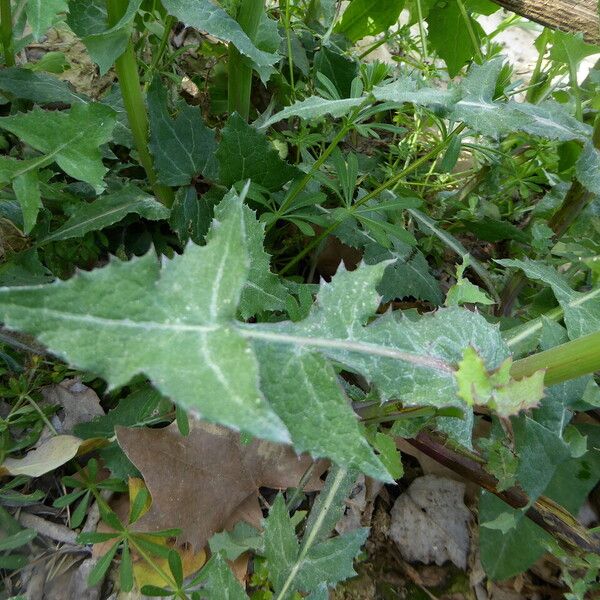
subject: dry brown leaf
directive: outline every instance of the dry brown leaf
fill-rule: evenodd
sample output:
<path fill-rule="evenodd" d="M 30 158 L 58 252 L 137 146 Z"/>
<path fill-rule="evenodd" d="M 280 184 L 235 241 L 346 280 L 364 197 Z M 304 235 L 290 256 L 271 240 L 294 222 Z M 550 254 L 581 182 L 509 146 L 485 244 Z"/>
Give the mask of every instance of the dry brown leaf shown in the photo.
<path fill-rule="evenodd" d="M 199 421 L 190 421 L 190 434 L 183 438 L 175 423 L 163 429 L 137 429 L 117 428 L 117 441 L 128 457 L 140 471 L 152 496 L 152 505 L 149 511 L 137 521 L 135 527 L 140 531 L 157 531 L 162 529 L 177 528 L 182 530 L 181 542 L 190 543 L 196 548 L 202 548 L 212 535 L 230 525 L 230 516 L 238 509 L 250 506 L 248 497 L 256 495 L 260 487 L 280 489 L 296 486 L 311 463 L 311 458 L 305 455 L 298 457 L 291 447 L 256 439 L 248 444 L 241 444 L 239 435 L 227 429 Z M 321 462 L 305 488 L 307 491 L 319 489 L 321 484 L 320 477 L 327 463 Z"/>
<path fill-rule="evenodd" d="M 53 423 L 59 433 L 71 434 L 75 425 L 90 421 L 94 418 L 105 414 L 100 405 L 100 400 L 94 390 L 85 385 L 78 379 L 69 379 L 57 384 L 47 386 L 42 389 L 42 394 L 47 403 L 54 405 L 59 405 L 61 409 Z"/>
<path fill-rule="evenodd" d="M 407 561 L 441 565 L 449 560 L 462 569 L 466 569 L 469 546 L 469 530 L 468 525 L 472 515 L 464 503 L 465 486 L 461 483 L 433 475 L 426 475 L 413 481 L 406 492 L 399 496 L 391 511 L 390 537 L 395 541 L 402 555 Z"/>

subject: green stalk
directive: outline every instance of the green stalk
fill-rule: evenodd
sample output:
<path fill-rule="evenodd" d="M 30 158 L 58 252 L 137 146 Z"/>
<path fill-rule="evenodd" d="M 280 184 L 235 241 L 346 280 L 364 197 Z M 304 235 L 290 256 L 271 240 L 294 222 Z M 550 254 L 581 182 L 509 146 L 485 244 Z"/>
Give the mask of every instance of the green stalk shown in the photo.
<path fill-rule="evenodd" d="M 541 43 L 541 47 L 538 56 L 530 81 L 526 96 L 526 101 L 534 104 L 539 94 L 539 85 L 541 82 L 541 69 L 545 52 L 549 42 L 550 34 L 548 29 L 545 27 L 540 37 Z"/>
<path fill-rule="evenodd" d="M 427 161 L 435 157 L 444 149 L 451 139 L 465 128 L 465 124 L 461 124 L 449 135 L 437 144 L 427 153 L 409 165 L 408 166 L 357 201 L 355 204 L 348 208 L 348 212 L 351 213 L 359 207 L 388 189 L 394 187 L 409 174 L 418 168 Z M 284 275 L 304 257 L 308 254 L 343 223 L 345 219 L 334 222 L 317 236 L 299 253 L 279 271 L 279 275 Z"/>
<path fill-rule="evenodd" d="M 545 370 L 544 384 L 549 386 L 573 379 L 600 370 L 600 331 L 588 335 L 536 354 L 527 357 L 514 362 L 511 369 L 511 376 L 518 379 L 531 375 L 541 369 Z"/>
<path fill-rule="evenodd" d="M 466 26 L 472 45 L 475 57 L 477 63 L 482 64 L 484 61 L 476 34 L 473 28 L 471 19 L 469 15 L 466 10 L 464 3 L 460 0 L 456 0 L 458 6 Z"/>
<path fill-rule="evenodd" d="M 125 51 L 116 61 L 115 66 L 124 103 L 137 152 L 142 165 L 158 199 L 169 208 L 173 204 L 174 196 L 171 189 L 158 183 L 151 155 L 148 148 L 148 116 L 142 93 L 135 52 L 131 39 Z M 114 26 L 120 19 L 124 13 L 126 5 L 118 0 L 106 0 L 109 26 Z"/>
<path fill-rule="evenodd" d="M 14 49 L 13 42 L 13 27 L 10 0 L 0 0 L 0 36 L 2 41 L 5 63 L 7 67 L 11 67 L 15 65 Z"/>
<path fill-rule="evenodd" d="M 153 79 L 164 54 L 166 49 L 171 31 L 177 20 L 173 16 L 168 15 L 165 21 L 163 34 L 159 43 L 159 46 L 156 52 L 153 56 L 151 64 L 145 76 L 146 82 L 144 86 L 144 91 L 146 92 Z"/>
<path fill-rule="evenodd" d="M 244 120 L 248 121 L 250 109 L 250 102 L 252 78 L 252 67 L 247 60 L 241 54 L 234 45 L 229 43 L 228 109 L 229 113 L 237 112 Z M 253 42 L 255 41 L 261 17 L 264 11 L 264 0 L 242 0 L 237 15 L 238 24 Z"/>
<path fill-rule="evenodd" d="M 423 14 L 421 0 L 416 0 L 416 2 L 418 21 L 419 33 L 422 50 L 423 60 L 427 61 L 428 57 L 427 36 L 423 24 Z"/>

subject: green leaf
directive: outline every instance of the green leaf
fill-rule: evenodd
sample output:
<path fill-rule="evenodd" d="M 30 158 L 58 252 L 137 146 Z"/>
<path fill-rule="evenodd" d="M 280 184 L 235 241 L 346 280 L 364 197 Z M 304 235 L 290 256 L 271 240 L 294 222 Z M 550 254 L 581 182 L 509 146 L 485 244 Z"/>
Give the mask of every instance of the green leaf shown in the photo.
<path fill-rule="evenodd" d="M 327 77 L 333 84 L 340 97 L 345 98 L 351 95 L 352 80 L 358 75 L 359 67 L 357 62 L 338 52 L 324 45 L 315 55 L 314 60 L 314 67 L 315 71 Z"/>
<path fill-rule="evenodd" d="M 376 100 L 402 103 L 409 102 L 419 105 L 440 108 L 451 120 L 463 122 L 476 131 L 493 138 L 521 129 L 535 135 L 563 141 L 574 139 L 586 141 L 591 133 L 591 128 L 570 115 L 565 107 L 555 102 L 549 101 L 539 105 L 512 101 L 502 102 L 494 99 L 497 81 L 501 71 L 504 59 L 499 56 L 481 65 L 473 64 L 466 77 L 459 83 L 446 89 L 440 89 L 413 78 L 404 76 L 391 83 L 375 87 L 373 93 Z"/>
<path fill-rule="evenodd" d="M 558 466 L 568 460 L 572 456 L 569 447 L 560 436 L 546 428 L 527 416 L 523 416 L 518 419 L 514 419 L 512 423 L 515 439 L 515 447 L 520 460 L 516 475 L 518 482 L 529 498 L 530 502 L 535 501 L 542 493 L 553 477 Z"/>
<path fill-rule="evenodd" d="M 342 517 L 346 508 L 346 499 L 350 497 L 357 480 L 358 472 L 353 469 L 346 469 L 334 464 L 330 469 L 327 475 L 324 487 L 318 495 L 308 516 L 305 528 L 305 537 L 310 536 L 319 541 L 327 539 L 337 523 Z"/>
<path fill-rule="evenodd" d="M 92 59 L 98 64 L 100 75 L 104 75 L 124 52 L 128 44 L 133 24 L 133 20 L 143 0 L 122 0 L 128 5 L 122 17 L 113 27 L 109 27 L 105 0 L 69 0 L 69 14 L 67 21 L 69 26 L 85 45 Z"/>
<path fill-rule="evenodd" d="M 101 582 L 112 563 L 112 561 L 119 547 L 120 542 L 116 542 L 98 561 L 90 573 L 88 579 L 88 586 L 94 586 Z"/>
<path fill-rule="evenodd" d="M 200 573 L 206 577 L 206 583 L 202 593 L 206 600 L 248 600 L 246 593 L 220 553 L 216 553 Z"/>
<path fill-rule="evenodd" d="M 151 85 L 148 94 L 148 105 L 150 125 L 150 147 L 155 160 L 154 164 L 158 174 L 159 182 L 169 186 L 189 185 L 194 177 L 201 175 L 209 179 L 215 179 L 217 167 L 214 156 L 217 147 L 214 132 L 204 125 L 199 108 L 190 106 L 182 100 L 177 104 L 174 118 L 170 116 L 167 104 L 167 90 L 162 84 L 159 77 L 155 77 Z"/>
<path fill-rule="evenodd" d="M 292 591 L 299 591 L 310 593 L 325 584 L 331 586 L 356 574 L 353 568 L 353 560 L 359 552 L 368 534 L 368 529 L 359 529 L 344 535 L 317 543 L 304 544 L 302 549 L 299 548 L 291 518 L 288 514 L 283 497 L 279 495 L 272 507 L 268 517 L 265 521 L 265 554 L 275 593 L 283 593 L 285 598 L 289 598 Z"/>
<path fill-rule="evenodd" d="M 331 100 L 316 96 L 312 96 L 304 100 L 298 101 L 272 116 L 265 121 L 260 123 L 260 128 L 264 129 L 282 120 L 292 117 L 297 117 L 304 120 L 318 119 L 328 115 L 335 119 L 344 116 L 363 103 L 364 98 L 360 97 L 356 98 L 348 98 Z"/>
<path fill-rule="evenodd" d="M 553 41 L 549 59 L 568 65 L 575 73 L 582 60 L 588 56 L 600 53 L 600 46 L 586 43 L 583 39 L 583 33 L 568 33 L 558 30 L 553 32 Z"/>
<path fill-rule="evenodd" d="M 125 539 L 123 542 L 121 557 L 121 562 L 119 572 L 120 579 L 119 577 L 120 588 L 125 592 L 130 592 L 132 589 L 134 584 L 133 569 L 133 565 L 128 541 Z"/>
<path fill-rule="evenodd" d="M 67 12 L 68 8 L 67 0 L 28 0 L 25 7 L 28 21 L 31 28 L 34 39 L 39 40 L 49 27 L 53 25 L 61 13 Z"/>
<path fill-rule="evenodd" d="M 90 421 L 77 424 L 73 433 L 84 439 L 96 437 L 104 437 L 109 438 L 115 436 L 115 426 L 133 427 L 142 424 L 154 415 L 158 413 L 161 402 L 167 402 L 160 394 L 150 386 L 145 386 L 121 399 L 114 409 L 110 411 L 105 415 L 96 417 Z"/>
<path fill-rule="evenodd" d="M 279 190 L 287 182 L 299 174 L 297 169 L 281 160 L 277 151 L 270 143 L 266 137 L 252 126 L 246 123 L 239 114 L 234 113 L 228 120 L 226 125 L 221 132 L 222 136 L 216 155 L 219 165 L 219 178 L 222 185 L 230 186 L 240 181 L 244 182 L 249 179 L 254 183 L 273 191 Z"/>
<path fill-rule="evenodd" d="M 24 529 L 16 533 L 8 536 L 0 540 L 0 551 L 5 551 L 15 549 L 24 546 L 34 539 L 37 535 L 36 531 L 32 529 Z"/>
<path fill-rule="evenodd" d="M 445 306 L 456 306 L 468 303 L 477 303 L 485 305 L 491 305 L 495 302 L 477 286 L 471 283 L 468 279 L 464 278 L 464 272 L 470 262 L 469 255 L 463 257 L 463 263 L 457 266 L 457 282 L 448 290 L 445 302 Z"/>
<path fill-rule="evenodd" d="M 481 496 L 479 506 L 479 517 L 480 523 L 488 523 L 493 522 L 501 515 L 506 515 L 514 521 L 515 526 L 506 532 L 499 529 L 492 529 L 488 527 L 479 527 L 479 542 L 481 562 L 487 575 L 494 580 L 501 581 L 525 571 L 544 553 L 546 546 L 553 538 L 548 533 L 526 517 L 522 511 L 514 509 L 491 493 L 484 491 Z"/>
<path fill-rule="evenodd" d="M 18 175 L 12 180 L 13 189 L 22 209 L 24 226 L 24 233 L 28 234 L 36 224 L 38 212 L 42 206 L 38 175 L 37 171 L 30 170 Z"/>
<path fill-rule="evenodd" d="M 430 269 L 426 259 L 422 252 L 406 244 L 395 242 L 393 249 L 387 249 L 376 243 L 369 244 L 365 249 L 365 260 L 369 265 L 380 261 L 394 259 L 393 263 L 386 268 L 380 284 L 377 289 L 382 296 L 383 302 L 411 297 L 420 300 L 428 301 L 435 305 L 440 305 L 443 301 L 440 285 L 436 278 L 430 273 Z"/>
<path fill-rule="evenodd" d="M 271 440 L 288 441 L 290 431 L 298 447 L 305 448 L 317 457 L 332 452 L 346 465 L 369 467 L 372 474 L 386 479 L 385 472 L 364 441 L 351 408 L 341 391 L 333 368 L 326 358 L 376 384 L 383 399 L 400 398 L 408 405 L 468 408 L 458 396 L 454 374 L 466 346 L 474 347 L 488 371 L 496 369 L 509 354 L 497 329 L 475 312 L 449 307 L 415 320 L 389 314 L 373 319 L 381 303 L 376 288 L 388 263 L 361 267 L 351 273 L 341 269 L 331 282 L 321 284 L 317 300 L 306 319 L 298 322 L 246 323 L 235 319 L 248 277 L 259 279 L 248 263 L 260 250 L 242 200 L 232 193 L 227 196 L 203 247 L 188 245 L 184 254 L 158 263 L 153 252 L 127 262 L 112 261 L 107 267 L 47 286 L 0 289 L 1 316 L 7 326 L 36 334 L 49 348 L 79 368 L 97 373 L 108 381 L 110 389 L 127 384 L 134 376 L 144 372 L 159 390 L 194 415 Z M 318 407 L 303 420 L 292 415 L 301 398 L 296 389 L 289 389 L 289 397 L 279 395 L 278 387 L 304 389 L 303 403 Z M 281 378 L 282 368 L 289 369 L 289 378 Z M 322 429 L 315 429 L 313 424 L 324 422 Z M 258 381 L 269 399 L 263 398 Z M 326 423 L 322 415 L 334 415 Z"/>
<path fill-rule="evenodd" d="M 500 416 L 507 417 L 537 406 L 544 394 L 544 371 L 540 370 L 530 376 L 517 380 L 510 378 L 511 358 L 507 359 L 493 372 L 488 372 L 482 359 L 473 348 L 467 347 L 455 375 L 458 387 L 458 394 L 466 401 L 469 406 L 487 406 L 491 408 Z"/>
<path fill-rule="evenodd" d="M 235 20 L 228 15 L 223 9 L 208 0 L 163 0 L 163 6 L 168 12 L 179 20 L 184 22 L 189 26 L 196 28 L 224 41 L 233 43 L 240 53 L 250 58 L 260 67 L 267 67 L 275 64 L 280 59 L 277 54 L 262 51 L 257 48 Z"/>
<path fill-rule="evenodd" d="M 245 204 L 242 209 L 242 216 L 247 239 L 247 248 L 250 265 L 246 281 L 243 288 L 238 308 L 243 319 L 248 319 L 260 311 L 269 310 L 276 310 L 283 311 L 286 305 L 287 291 L 281 280 L 270 271 L 270 257 L 263 248 L 264 232 L 264 225 L 258 221 L 251 210 Z M 215 219 L 220 220 L 226 218 L 227 212 L 232 210 L 232 199 L 221 202 L 215 209 Z"/>
<path fill-rule="evenodd" d="M 397 450 L 394 438 L 390 435 L 380 432 L 376 432 L 375 434 L 374 447 L 378 450 L 380 459 L 388 471 L 396 481 L 403 477 L 404 471 L 399 451 Z"/>
<path fill-rule="evenodd" d="M 44 154 L 43 158 L 30 161 L 23 161 L 23 169 L 32 170 L 38 166 L 55 161 L 67 174 L 76 179 L 87 182 L 101 192 L 104 186 L 103 178 L 107 170 L 102 163 L 101 145 L 106 143 L 110 140 L 115 121 L 115 115 L 112 109 L 97 103 L 73 105 L 69 111 L 46 111 L 36 108 L 27 113 L 0 118 L 0 127 L 16 135 L 25 142 Z"/>
<path fill-rule="evenodd" d="M 600 151 L 594 147 L 590 140 L 584 146 L 581 154 L 576 164 L 576 172 L 579 182 L 590 192 L 596 195 L 600 193 Z"/>
<path fill-rule="evenodd" d="M 223 553 L 226 559 L 232 561 L 236 559 L 243 553 L 249 550 L 258 551 L 262 546 L 262 539 L 261 532 L 244 521 L 240 521 L 235 526 L 232 531 L 225 531 L 221 533 L 214 534 L 209 541 L 211 552 L 213 554 Z"/>
<path fill-rule="evenodd" d="M 239 200 L 232 204 L 231 212 L 215 227 L 211 243 L 204 247 L 190 246 L 184 255 L 165 261 L 162 271 L 153 251 L 129 262 L 113 261 L 108 267 L 91 273 L 82 273 L 69 281 L 35 291 L 30 288 L 4 289 L 3 300 L 15 309 L 5 322 L 19 323 L 38 332 L 42 341 L 82 368 L 95 371 L 109 381 L 112 388 L 124 385 L 135 375 L 145 373 L 157 388 L 193 414 L 275 441 L 289 440 L 286 429 L 264 400 L 258 388 L 258 367 L 247 341 L 231 326 L 247 274 L 247 254 L 243 224 L 243 206 Z M 31 319 L 34 305 L 38 317 Z M 191 376 L 196 383 L 190 386 Z"/>
<path fill-rule="evenodd" d="M 370 0 L 352 0 L 345 10 L 341 20 L 336 26 L 336 32 L 345 34 L 353 43 L 366 36 L 372 36 L 383 32 L 395 25 L 404 6 L 404 0 L 381 0 L 375 3 Z"/>
<path fill-rule="evenodd" d="M 474 50 L 467 26 L 456 1 L 440 2 L 431 8 L 426 19 L 428 26 L 428 40 L 433 48 L 446 64 L 450 77 L 455 77 L 461 69 L 474 55 Z M 471 26 L 477 35 L 480 30 L 480 25 L 469 16 Z"/>
<path fill-rule="evenodd" d="M 291 433 L 295 447 L 299 452 L 308 451 L 314 456 L 326 456 L 339 463 L 357 468 L 375 478 L 389 481 L 393 480 L 364 437 L 356 417 L 332 367 L 322 356 L 314 353 L 304 353 L 299 356 L 293 347 L 286 348 L 276 345 L 256 343 L 255 348 L 260 362 L 264 393 Z"/>
<path fill-rule="evenodd" d="M 194 186 L 183 187 L 178 189 L 175 195 L 175 200 L 171 208 L 170 219 L 170 226 L 177 234 L 181 242 L 185 244 L 190 240 L 197 244 L 203 243 L 210 226 L 213 215 L 213 204 L 206 199 L 206 196 L 199 196 Z"/>
<path fill-rule="evenodd" d="M 8 93 L 17 98 L 31 101 L 38 104 L 57 103 L 71 104 L 78 102 L 86 102 L 86 97 L 78 93 L 66 82 L 56 77 L 43 73 L 39 73 L 23 68 L 11 67 L 0 70 L 0 91 Z"/>
<path fill-rule="evenodd" d="M 130 183 L 120 190 L 111 194 L 102 195 L 91 203 L 83 203 L 78 206 L 68 220 L 58 229 L 39 240 L 41 244 L 78 237 L 83 237 L 87 232 L 101 230 L 122 220 L 126 215 L 134 213 L 150 220 L 160 220 L 169 218 L 170 211 L 153 197 Z"/>
<path fill-rule="evenodd" d="M 506 267 L 513 267 L 521 269 L 529 278 L 543 282 L 551 287 L 564 312 L 564 318 L 570 338 L 574 339 L 600 330 L 600 288 L 594 291 L 593 297 L 587 297 L 591 295 L 575 291 L 570 287 L 562 275 L 550 266 L 538 261 L 502 259 L 496 262 Z"/>

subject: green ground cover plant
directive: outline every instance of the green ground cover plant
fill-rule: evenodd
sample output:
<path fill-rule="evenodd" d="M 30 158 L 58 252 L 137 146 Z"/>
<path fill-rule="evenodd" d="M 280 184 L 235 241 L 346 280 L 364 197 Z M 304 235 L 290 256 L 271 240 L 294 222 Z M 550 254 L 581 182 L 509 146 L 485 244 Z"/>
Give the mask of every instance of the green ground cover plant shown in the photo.
<path fill-rule="evenodd" d="M 351 577 L 369 529 L 331 535 L 359 473 L 389 485 L 403 479 L 403 467 L 394 439 L 401 438 L 482 488 L 478 511 L 480 560 L 490 580 L 503 580 L 524 572 L 546 551 L 561 563 L 560 580 L 567 598 L 583 598 L 597 588 L 600 536 L 577 521 L 577 514 L 600 479 L 599 389 L 594 374 L 600 370 L 600 128 L 597 69 L 578 79 L 581 62 L 600 50 L 577 34 L 541 28 L 535 43 L 538 59 L 526 81 L 519 77 L 495 37 L 524 21 L 507 14 L 487 33 L 478 19 L 501 9 L 489 0 L 351 1 L 344 10 L 336 0 L 25 0 L 0 0 L 0 39 L 5 67 L 0 71 L 0 372 L 2 379 L 0 414 L 0 564 L 9 598 L 10 584 L 27 565 L 26 547 L 38 534 L 18 521 L 18 508 L 42 503 L 66 510 L 80 546 L 109 544 L 88 578 L 96 586 L 117 563 L 122 591 L 135 587 L 133 554 L 165 583 L 143 585 L 144 594 L 180 598 L 325 599 L 337 584 Z M 310 507 L 303 489 L 315 469 L 273 497 L 261 528 L 212 539 L 209 562 L 190 577 L 183 557 L 168 541 L 181 533 L 165 526 L 149 532 L 135 526 L 155 500 L 146 487 L 133 493 L 131 479 L 147 474 L 120 445 L 119 427 L 161 429 L 175 422 L 182 440 L 193 436 L 196 419 L 241 433 L 243 445 L 262 439 L 329 462 L 324 486 Z M 58 405 L 44 401 L 44 389 L 75 377 L 100 394 L 109 413 L 81 419 L 69 430 L 57 430 Z M 69 52 L 30 53 L 54 31 L 68 32 L 109 87 L 84 90 L 66 81 Z M 245 590 L 226 562 L 246 551 L 254 553 L 254 575 Z M 106 496 L 130 494 L 129 514 L 121 516 Z M 92 503 L 106 529 L 81 530 Z M 390 50 L 390 61 L 371 60 L 381 46 Z M 49 489 L 36 483 L 43 475 L 61 483 Z M 190 32 L 190 41 L 176 44 L 175 32 Z"/>

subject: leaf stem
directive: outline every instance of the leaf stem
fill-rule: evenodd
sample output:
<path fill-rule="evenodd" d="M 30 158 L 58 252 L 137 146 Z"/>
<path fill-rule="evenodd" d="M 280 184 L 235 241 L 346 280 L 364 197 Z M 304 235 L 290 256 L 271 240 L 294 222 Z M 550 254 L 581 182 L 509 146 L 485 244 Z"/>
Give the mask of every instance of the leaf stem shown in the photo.
<path fill-rule="evenodd" d="M 466 126 L 462 123 L 456 129 L 437 144 L 428 152 L 416 160 L 386 181 L 357 201 L 355 204 L 348 208 L 348 212 L 352 213 L 359 207 L 380 194 L 387 189 L 395 187 L 404 177 L 417 169 L 423 164 L 436 156 L 446 147 L 453 135 L 460 133 Z M 279 275 L 284 275 L 304 257 L 308 254 L 343 223 L 346 219 L 342 219 L 334 222 L 317 236 L 300 252 L 279 271 Z"/>
<path fill-rule="evenodd" d="M 296 94 L 294 76 L 294 68 L 291 38 L 291 25 L 290 4 L 291 0 L 285 0 L 286 4 L 285 9 L 285 25 L 288 60 L 290 84 L 292 95 L 292 99 L 295 100 Z"/>
<path fill-rule="evenodd" d="M 416 5 L 417 11 L 419 32 L 420 40 L 422 48 L 423 59 L 425 62 L 428 58 L 427 35 L 426 35 L 423 24 L 423 19 L 422 0 L 416 0 Z"/>
<path fill-rule="evenodd" d="M 154 170 L 152 158 L 148 148 L 148 116 L 142 93 L 135 52 L 132 41 L 130 40 L 125 51 L 115 62 L 115 67 L 125 108 L 141 165 L 142 165 L 158 199 L 169 208 L 173 204 L 174 196 L 171 188 L 159 184 Z M 109 25 L 114 26 L 122 16 L 126 7 L 120 0 L 106 0 Z"/>
<path fill-rule="evenodd" d="M 0 36 L 2 40 L 2 44 L 3 48 L 5 65 L 11 67 L 15 65 L 13 38 L 13 31 L 12 14 L 10 0 L 0 0 Z"/>
<path fill-rule="evenodd" d="M 228 107 L 229 113 L 237 112 L 246 122 L 249 118 L 253 68 L 248 59 L 243 56 L 231 42 L 229 48 Z M 264 0 L 242 0 L 238 10 L 237 19 L 238 23 L 242 29 L 254 43 L 264 8 Z"/>
<path fill-rule="evenodd" d="M 600 331 L 598 331 L 552 348 L 548 350 L 534 354 L 514 362 L 511 369 L 511 376 L 518 379 L 531 375 L 540 369 L 545 369 L 544 385 L 549 386 L 564 382 L 600 370 Z"/>

